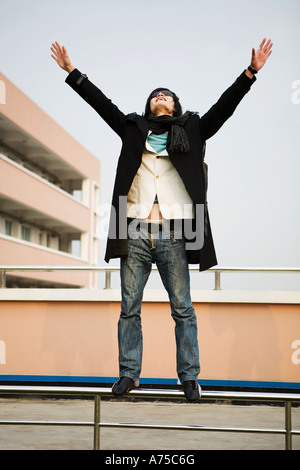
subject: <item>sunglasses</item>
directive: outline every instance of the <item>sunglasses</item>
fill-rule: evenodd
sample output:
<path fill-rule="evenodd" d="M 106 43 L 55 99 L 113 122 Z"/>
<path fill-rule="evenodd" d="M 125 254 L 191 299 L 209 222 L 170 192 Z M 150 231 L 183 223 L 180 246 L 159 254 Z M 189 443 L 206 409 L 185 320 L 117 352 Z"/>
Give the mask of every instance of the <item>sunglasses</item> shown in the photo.
<path fill-rule="evenodd" d="M 153 92 L 150 97 L 150 99 L 157 97 L 158 95 L 162 93 L 163 95 L 168 96 L 174 97 L 174 94 L 168 90 L 158 90 L 160 91 Z"/>

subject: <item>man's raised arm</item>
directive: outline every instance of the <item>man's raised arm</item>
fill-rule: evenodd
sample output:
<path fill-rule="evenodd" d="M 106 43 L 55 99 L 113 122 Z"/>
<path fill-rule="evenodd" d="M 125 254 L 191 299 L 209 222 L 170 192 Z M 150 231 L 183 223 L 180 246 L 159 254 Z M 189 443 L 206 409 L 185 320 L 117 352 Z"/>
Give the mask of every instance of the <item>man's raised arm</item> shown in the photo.
<path fill-rule="evenodd" d="M 54 53 L 50 54 L 60 67 L 68 73 L 66 80 L 66 83 L 74 89 L 105 121 L 120 137 L 122 137 L 126 120 L 125 116 L 112 101 L 105 96 L 102 91 L 91 82 L 86 75 L 82 74 L 72 63 L 68 55 L 66 48 L 57 42 L 52 43 L 51 51 Z"/>
<path fill-rule="evenodd" d="M 270 40 L 263 39 L 257 51 L 253 48 L 250 65 L 237 79 L 221 96 L 217 102 L 210 108 L 208 112 L 203 115 L 200 120 L 201 126 L 200 128 L 203 140 L 204 141 L 212 137 L 222 126 L 234 112 L 236 108 L 256 80 L 256 74 L 264 65 L 271 54 L 273 45 Z"/>

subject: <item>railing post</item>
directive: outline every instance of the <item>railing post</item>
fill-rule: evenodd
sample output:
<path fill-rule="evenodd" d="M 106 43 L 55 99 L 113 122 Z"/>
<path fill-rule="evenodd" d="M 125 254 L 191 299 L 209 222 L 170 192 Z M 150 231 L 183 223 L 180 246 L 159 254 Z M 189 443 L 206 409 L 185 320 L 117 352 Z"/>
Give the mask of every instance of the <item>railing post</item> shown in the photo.
<path fill-rule="evenodd" d="M 6 272 L 2 270 L 1 272 L 0 270 L 0 288 L 5 288 L 6 286 Z"/>
<path fill-rule="evenodd" d="M 98 393 L 94 398 L 94 450 L 100 450 L 100 415 L 101 397 Z"/>
<path fill-rule="evenodd" d="M 220 283 L 220 271 L 215 271 L 215 286 L 214 290 L 221 290 Z"/>
<path fill-rule="evenodd" d="M 292 450 L 292 433 L 291 435 L 292 427 L 291 407 L 291 402 L 286 400 L 285 405 L 285 438 L 286 450 Z"/>
<path fill-rule="evenodd" d="M 104 289 L 110 289 L 111 287 L 111 272 L 110 270 L 106 270 L 105 275 L 105 285 Z"/>

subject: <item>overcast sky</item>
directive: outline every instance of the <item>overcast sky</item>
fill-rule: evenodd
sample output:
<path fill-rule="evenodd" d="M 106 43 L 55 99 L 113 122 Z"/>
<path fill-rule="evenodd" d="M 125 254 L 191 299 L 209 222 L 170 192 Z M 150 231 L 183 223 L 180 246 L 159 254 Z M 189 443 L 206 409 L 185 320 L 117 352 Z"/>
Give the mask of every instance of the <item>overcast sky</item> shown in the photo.
<path fill-rule="evenodd" d="M 143 112 L 145 101 L 150 91 L 159 86 L 171 88 L 178 94 L 183 108 L 204 114 L 223 92 L 249 64 L 252 46 L 257 48 L 263 37 L 271 38 L 274 43 L 272 55 L 263 69 L 259 72 L 257 81 L 239 106 L 234 115 L 207 144 L 206 160 L 209 166 L 209 207 L 214 238 L 220 266 L 300 266 L 299 236 L 300 232 L 299 201 L 300 149 L 300 66 L 299 55 L 300 33 L 300 0 L 155 0 L 151 1 L 129 0 L 0 0 L 0 42 L 1 72 L 101 161 L 101 203 L 110 203 L 120 145 L 120 140 L 91 108 L 78 97 L 65 83 L 66 73 L 59 68 L 51 57 L 50 46 L 56 40 L 65 46 L 74 65 L 88 76 L 124 112 Z M 100 264 L 105 265 L 103 258 L 105 242 L 102 243 Z"/>

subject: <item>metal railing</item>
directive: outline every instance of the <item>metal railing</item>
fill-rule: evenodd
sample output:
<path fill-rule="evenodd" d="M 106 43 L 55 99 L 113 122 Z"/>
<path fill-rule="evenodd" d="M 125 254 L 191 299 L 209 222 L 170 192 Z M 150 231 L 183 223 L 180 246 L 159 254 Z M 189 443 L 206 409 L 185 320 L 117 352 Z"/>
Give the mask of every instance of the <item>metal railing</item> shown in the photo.
<path fill-rule="evenodd" d="M 6 277 L 7 273 L 18 272 L 49 272 L 66 271 L 81 272 L 85 271 L 92 272 L 101 272 L 105 273 L 105 284 L 104 289 L 108 289 L 111 288 L 111 274 L 114 272 L 119 272 L 120 268 L 118 267 L 105 267 L 89 265 L 87 266 L 34 266 L 16 265 L 12 266 L 8 265 L 2 265 L 0 268 L 0 288 L 6 288 Z M 209 273 L 214 273 L 214 290 L 221 290 L 221 273 L 300 273 L 300 268 L 296 267 L 221 267 L 216 268 L 211 268 L 204 272 Z M 199 272 L 199 267 L 189 267 L 190 272 Z M 153 266 L 152 271 L 157 272 L 157 267 Z"/>
<path fill-rule="evenodd" d="M 251 392 L 207 391 L 203 391 L 201 400 L 218 401 L 231 401 L 279 403 L 284 403 L 285 424 L 284 428 L 258 428 L 236 427 L 220 427 L 200 425 L 178 425 L 158 424 L 102 422 L 100 418 L 101 416 L 101 397 L 112 397 L 110 388 L 46 386 L 0 386 L 0 395 L 29 395 L 31 399 L 33 395 L 44 396 L 66 396 L 80 398 L 89 396 L 94 398 L 94 417 L 93 421 L 78 421 L 30 420 L 4 420 L 0 418 L 0 425 L 33 425 L 56 426 L 88 426 L 93 427 L 93 450 L 100 450 L 100 428 L 125 428 L 166 430 L 224 432 L 239 433 L 258 433 L 283 435 L 285 438 L 285 450 L 292 450 L 292 435 L 300 435 L 300 430 L 292 429 L 292 403 L 300 404 L 300 394 Z M 138 389 L 130 392 L 129 396 L 142 399 L 147 398 L 174 400 L 185 399 L 182 391 L 178 390 L 152 390 Z"/>

